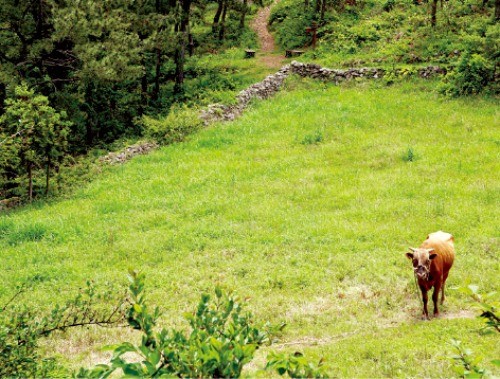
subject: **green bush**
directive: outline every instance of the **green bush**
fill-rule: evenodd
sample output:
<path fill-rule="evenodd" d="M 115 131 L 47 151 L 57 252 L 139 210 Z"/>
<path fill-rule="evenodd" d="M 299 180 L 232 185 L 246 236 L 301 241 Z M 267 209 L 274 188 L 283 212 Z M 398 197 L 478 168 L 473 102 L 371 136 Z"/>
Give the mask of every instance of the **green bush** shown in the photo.
<path fill-rule="evenodd" d="M 120 373 L 128 377 L 152 377 L 235 378 L 240 377 L 244 366 L 252 360 L 255 352 L 263 343 L 270 342 L 273 328 L 268 327 L 263 331 L 255 326 L 252 315 L 244 311 L 235 297 L 224 295 L 220 288 L 215 288 L 215 299 L 206 294 L 201 295 L 201 300 L 195 312 L 185 315 L 191 329 L 187 332 L 163 329 L 156 331 L 157 321 L 160 315 L 158 308 L 150 311 L 145 301 L 145 275 L 132 271 L 129 277 L 130 283 L 131 305 L 127 314 L 128 325 L 142 333 L 141 343 L 135 344 L 126 341 L 113 347 L 113 356 L 109 364 L 100 364 L 91 369 L 81 368 L 76 377 L 93 378 L 106 378 L 114 373 Z M 326 375 L 322 362 L 318 365 L 311 364 L 299 352 L 291 356 L 273 354 L 266 368 L 268 370 L 275 370 L 281 375 L 287 374 L 291 377 L 322 377 Z M 126 357 L 126 353 L 132 353 L 134 358 Z"/>
<path fill-rule="evenodd" d="M 140 122 L 145 136 L 152 138 L 162 145 L 166 145 L 183 141 L 187 136 L 200 128 L 203 124 L 200 118 L 197 110 L 185 107 L 174 107 L 167 116 L 161 119 L 157 119 L 147 116 L 142 116 Z"/>
<path fill-rule="evenodd" d="M 113 357 L 109 365 L 101 364 L 89 370 L 81 368 L 77 377 L 107 377 L 117 370 L 130 377 L 155 377 L 159 376 L 192 377 L 216 377 L 220 378 L 239 377 L 244 365 L 248 363 L 259 346 L 268 341 L 268 334 L 262 332 L 254 326 L 251 315 L 243 311 L 236 299 L 222 294 L 221 289 L 216 289 L 214 302 L 209 295 L 203 295 L 196 311 L 186 316 L 192 331 L 186 334 L 181 331 L 165 329 L 154 331 L 160 314 L 158 308 L 150 312 L 145 301 L 144 288 L 145 276 L 132 271 L 129 279 L 132 304 L 128 312 L 128 324 L 142 333 L 141 343 L 136 345 L 129 342 L 122 343 L 114 347 Z M 133 353 L 138 357 L 134 362 L 130 362 L 123 356 L 127 353 Z"/>
<path fill-rule="evenodd" d="M 86 289 L 82 291 L 73 299 L 60 306 L 55 306 L 46 316 L 41 316 L 25 306 L 16 305 L 16 300 L 29 290 L 36 280 L 36 277 L 30 282 L 18 287 L 15 293 L 0 309 L 0 377 L 51 377 L 56 367 L 55 359 L 43 357 L 39 354 L 38 349 L 40 339 L 56 331 L 62 331 L 75 326 L 96 325 L 109 325 L 122 322 L 124 318 L 123 306 L 126 302 L 125 298 L 116 299 L 112 289 L 104 293 L 98 293 L 89 281 Z"/>
<path fill-rule="evenodd" d="M 496 292 L 492 292 L 485 295 L 479 293 L 477 285 L 471 285 L 459 288 L 461 292 L 467 295 L 475 302 L 476 308 L 483 312 L 478 316 L 485 319 L 485 327 L 481 329 L 482 334 L 500 332 L 500 322 L 499 307 L 500 303 L 495 299 L 497 296 Z M 453 370 L 462 378 L 468 379 L 471 378 L 485 378 L 494 377 L 490 371 L 480 366 L 481 358 L 473 355 L 471 350 L 463 346 L 461 341 L 453 339 L 450 344 L 454 347 L 456 353 L 450 357 L 454 363 Z M 500 367 L 500 359 L 496 359 L 490 362 L 495 366 Z"/>
<path fill-rule="evenodd" d="M 440 91 L 445 94 L 453 96 L 461 96 L 474 94 L 478 94 L 484 91 L 493 80 L 494 76 L 494 65 L 480 54 L 471 54 L 468 52 L 463 55 L 455 69 L 446 75 L 440 87 Z"/>
<path fill-rule="evenodd" d="M 276 353 L 272 352 L 267 358 L 268 361 L 266 367 L 267 370 L 276 371 L 279 375 L 283 375 L 287 374 L 290 378 L 325 378 L 329 377 L 327 369 L 322 360 L 320 360 L 318 364 L 314 364 L 305 358 L 302 353 L 296 352 L 292 354 L 280 353 Z"/>
<path fill-rule="evenodd" d="M 298 48 L 303 47 L 310 43 L 311 39 L 311 36 L 305 32 L 306 27 L 310 27 L 315 16 L 313 8 L 304 9 L 304 3 L 300 0 L 285 0 L 274 6 L 271 12 L 269 23 L 275 31 L 278 44 L 286 49 Z"/>

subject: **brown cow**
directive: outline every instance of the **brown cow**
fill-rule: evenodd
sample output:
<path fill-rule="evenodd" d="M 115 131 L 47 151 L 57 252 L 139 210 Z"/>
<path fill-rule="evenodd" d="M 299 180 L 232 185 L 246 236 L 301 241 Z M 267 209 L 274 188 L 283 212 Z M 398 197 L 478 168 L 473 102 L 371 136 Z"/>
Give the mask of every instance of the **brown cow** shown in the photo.
<path fill-rule="evenodd" d="M 427 292 L 434 286 L 432 298 L 434 305 L 434 316 L 439 316 L 438 301 L 439 292 L 441 289 L 441 304 L 443 304 L 445 297 L 444 290 L 449 271 L 453 264 L 455 255 L 454 248 L 454 237 L 449 233 L 438 231 L 429 235 L 419 248 L 410 248 L 411 251 L 406 254 L 408 258 L 412 260 L 415 274 L 418 280 L 418 284 L 421 290 L 423 298 L 423 313 L 422 318 L 429 319 L 427 306 L 428 300 Z"/>

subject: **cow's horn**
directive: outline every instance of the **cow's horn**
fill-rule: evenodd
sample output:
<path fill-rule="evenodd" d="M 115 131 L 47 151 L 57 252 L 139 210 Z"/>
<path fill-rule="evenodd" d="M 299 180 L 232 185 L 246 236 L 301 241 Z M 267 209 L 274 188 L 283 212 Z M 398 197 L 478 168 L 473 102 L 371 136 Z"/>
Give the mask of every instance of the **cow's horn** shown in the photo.
<path fill-rule="evenodd" d="M 418 250 L 415 248 L 410 247 L 409 249 L 413 252 L 416 252 Z"/>

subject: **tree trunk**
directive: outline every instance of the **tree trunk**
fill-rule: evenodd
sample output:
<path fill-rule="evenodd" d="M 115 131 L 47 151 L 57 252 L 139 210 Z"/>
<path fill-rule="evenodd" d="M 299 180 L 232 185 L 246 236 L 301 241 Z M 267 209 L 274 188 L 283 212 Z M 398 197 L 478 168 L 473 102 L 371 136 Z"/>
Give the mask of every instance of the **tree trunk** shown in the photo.
<path fill-rule="evenodd" d="M 321 26 L 324 22 L 324 20 L 326 9 L 326 5 L 327 1 L 326 0 L 322 0 L 321 9 L 320 20 L 320 24 Z"/>
<path fill-rule="evenodd" d="M 177 32 L 178 36 L 178 44 L 175 52 L 174 59 L 176 68 L 175 73 L 175 77 L 174 94 L 181 94 L 183 91 L 184 75 L 184 71 L 185 53 L 187 41 L 187 31 L 189 23 L 191 0 L 181 0 L 181 6 L 182 10 L 180 23 L 176 27 Z"/>
<path fill-rule="evenodd" d="M 28 171 L 28 178 L 29 182 L 28 195 L 29 201 L 32 202 L 33 196 L 33 190 L 32 171 L 32 164 L 30 163 L 29 162 L 27 167 Z"/>
<path fill-rule="evenodd" d="M 436 18 L 437 4 L 438 0 L 432 0 L 431 7 L 431 26 L 434 27 L 436 26 Z"/>
<path fill-rule="evenodd" d="M 304 0 L 304 6 L 306 10 L 307 10 L 307 9 L 309 6 L 309 0 Z"/>
<path fill-rule="evenodd" d="M 93 144 L 94 137 L 93 122 L 94 124 L 93 105 L 93 93 L 91 84 L 87 84 L 85 91 L 85 101 L 88 110 L 86 111 L 87 115 L 87 119 L 85 124 L 86 128 L 86 140 L 87 148 Z"/>
<path fill-rule="evenodd" d="M 47 158 L 46 175 L 46 181 L 45 196 L 48 196 L 49 192 L 50 174 L 50 170 L 51 162 L 50 155 L 48 155 Z"/>
<path fill-rule="evenodd" d="M 163 40 L 162 42 L 158 42 L 155 51 L 156 58 L 155 65 L 155 73 L 154 86 L 152 95 L 152 99 L 157 102 L 159 98 L 160 86 L 161 73 L 162 57 L 162 48 Z M 156 13 L 160 14 L 164 14 L 162 7 L 161 0 L 155 0 L 155 7 Z M 160 33 L 165 30 L 165 26 L 162 24 L 160 28 Z"/>
<path fill-rule="evenodd" d="M 0 84 L 0 117 L 4 112 L 4 103 L 6 99 L 6 88 L 5 84 L 1 83 Z"/>
<path fill-rule="evenodd" d="M 193 56 L 194 52 L 194 43 L 193 34 L 189 32 L 188 35 L 188 52 L 190 57 Z"/>
<path fill-rule="evenodd" d="M 144 51 L 141 59 L 141 63 L 143 67 L 144 72 L 141 79 L 141 101 L 139 109 L 139 115 L 141 115 L 144 113 L 147 106 L 148 101 L 147 96 L 148 98 L 148 87 L 147 72 L 146 61 L 144 55 Z"/>
<path fill-rule="evenodd" d="M 143 72 L 141 79 L 141 88 L 140 105 L 138 111 L 140 115 L 144 114 L 148 101 L 147 96 L 148 98 L 148 89 L 147 70 L 148 72 L 147 66 L 146 53 L 144 45 L 144 40 L 148 37 L 142 33 L 138 33 L 139 40 L 141 41 L 141 45 L 142 49 L 141 54 L 141 64 Z"/>
<path fill-rule="evenodd" d="M 155 83 L 152 95 L 152 99 L 157 102 L 159 98 L 160 86 L 160 79 L 161 73 L 162 55 L 161 50 L 160 48 L 156 48 L 156 54 L 155 75 Z"/>
<path fill-rule="evenodd" d="M 495 13 L 494 17 L 495 21 L 499 21 L 500 19 L 500 0 L 495 0 Z"/>
<path fill-rule="evenodd" d="M 245 19 L 247 11 L 248 4 L 248 0 L 243 0 L 243 7 L 240 18 L 240 28 L 243 29 L 245 25 Z"/>
<path fill-rule="evenodd" d="M 315 12 L 316 14 L 320 14 L 321 6 L 322 1 L 320 0 L 316 0 L 315 7 Z"/>
<path fill-rule="evenodd" d="M 219 35 L 219 39 L 221 42 L 224 38 L 225 34 L 225 21 L 227 10 L 227 4 L 224 4 L 223 8 L 222 17 L 220 25 Z"/>
<path fill-rule="evenodd" d="M 214 37 L 217 36 L 218 31 L 219 27 L 220 18 L 224 7 L 224 0 L 219 0 L 218 3 L 218 7 L 215 14 L 213 21 L 212 30 Z"/>
<path fill-rule="evenodd" d="M 183 92 L 184 72 L 185 50 L 185 32 L 178 32 L 178 41 L 176 50 L 174 55 L 175 69 L 175 78 L 174 93 L 179 94 Z"/>
<path fill-rule="evenodd" d="M 33 15 L 34 17 L 36 22 L 35 37 L 36 40 L 39 40 L 43 38 L 43 0 L 37 0 L 36 3 L 36 9 L 33 9 Z"/>

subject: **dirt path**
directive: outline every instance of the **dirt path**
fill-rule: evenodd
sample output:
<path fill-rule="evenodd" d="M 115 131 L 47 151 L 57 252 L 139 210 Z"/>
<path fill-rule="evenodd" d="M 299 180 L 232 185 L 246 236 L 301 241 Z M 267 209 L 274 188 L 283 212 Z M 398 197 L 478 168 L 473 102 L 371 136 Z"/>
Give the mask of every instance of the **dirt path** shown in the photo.
<path fill-rule="evenodd" d="M 260 44 L 260 50 L 257 55 L 257 59 L 269 68 L 280 68 L 283 64 L 284 57 L 279 55 L 279 52 L 276 52 L 276 47 L 274 37 L 269 32 L 267 26 L 271 11 L 271 6 L 267 6 L 267 7 L 260 9 L 250 25 L 253 30 L 257 33 Z"/>

